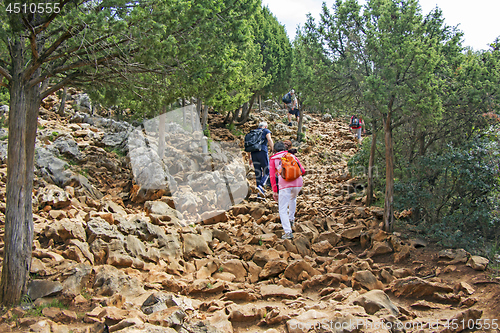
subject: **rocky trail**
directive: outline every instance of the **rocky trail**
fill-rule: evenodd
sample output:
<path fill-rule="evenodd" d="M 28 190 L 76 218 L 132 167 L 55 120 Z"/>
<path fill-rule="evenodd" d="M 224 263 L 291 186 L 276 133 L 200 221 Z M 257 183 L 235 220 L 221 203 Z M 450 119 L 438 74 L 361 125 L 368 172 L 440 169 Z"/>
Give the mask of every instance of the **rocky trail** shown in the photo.
<path fill-rule="evenodd" d="M 306 138 L 304 143 L 294 142 L 300 160 L 308 171 L 298 201 L 293 240 L 283 240 L 277 206 L 269 192 L 265 201 L 257 200 L 252 172 L 245 159 L 245 186 L 236 188 L 235 194 L 248 187 L 243 200 L 227 211 L 219 208 L 212 189 L 198 198 L 182 184 L 188 178 L 191 188 L 216 181 L 210 178 L 194 179 L 190 175 L 204 167 L 183 160 L 168 145 L 185 133 L 181 127 L 168 125 L 164 160 L 170 160 L 170 176 L 156 171 L 150 174 L 177 186 L 177 192 L 168 189 L 146 190 L 137 181 L 146 171 L 132 169 L 135 156 L 148 160 L 145 147 L 128 148 L 128 154 L 123 154 L 125 141 L 135 135 L 130 124 L 87 114 L 81 95 L 71 89 L 66 108 L 68 117 L 57 116 L 58 98 L 47 98 L 40 112 L 36 160 L 34 202 L 35 237 L 29 290 L 21 306 L 1 311 L 0 332 L 94 333 L 107 332 L 214 332 L 462 332 L 500 332 L 500 281 L 487 266 L 487 260 L 460 249 L 441 249 L 403 229 L 390 234 L 381 230 L 382 208 L 364 206 L 363 182 L 348 175 L 347 162 L 358 148 L 345 123 L 326 116 L 305 115 Z M 284 109 L 253 113 L 250 122 L 239 129 L 244 134 L 262 120 L 267 120 L 275 141 L 295 138 L 296 126 L 288 127 L 281 121 L 286 115 Z M 7 139 L 0 141 L 0 247 L 3 255 Z M 211 115 L 211 140 L 231 142 L 241 149 L 242 135 L 236 136 L 222 125 L 223 116 Z M 201 148 L 181 140 L 195 156 L 195 161 L 204 159 Z M 196 214 L 196 207 L 208 206 L 218 214 Z M 156 151 L 157 138 L 153 135 L 146 140 Z M 246 158 L 240 149 L 238 161 Z M 192 217 L 200 219 L 197 223 L 189 222 Z M 218 168 L 214 157 L 211 168 Z"/>

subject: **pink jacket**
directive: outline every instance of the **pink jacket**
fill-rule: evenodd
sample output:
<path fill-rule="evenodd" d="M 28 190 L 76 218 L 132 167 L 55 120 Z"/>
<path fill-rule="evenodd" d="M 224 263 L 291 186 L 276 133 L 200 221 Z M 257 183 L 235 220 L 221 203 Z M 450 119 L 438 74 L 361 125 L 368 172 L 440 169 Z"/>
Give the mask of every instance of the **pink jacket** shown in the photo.
<path fill-rule="evenodd" d="M 286 181 L 278 174 L 278 183 L 277 185 L 275 176 L 277 171 L 281 169 L 281 159 L 288 151 L 281 151 L 271 156 L 270 161 L 270 175 L 271 185 L 274 193 L 278 192 L 278 185 L 280 189 L 292 187 L 302 187 L 303 183 L 302 175 L 296 179 L 292 181 Z M 305 174 L 305 170 L 302 166 L 297 158 L 292 154 L 292 155 L 297 162 L 303 174 Z"/>

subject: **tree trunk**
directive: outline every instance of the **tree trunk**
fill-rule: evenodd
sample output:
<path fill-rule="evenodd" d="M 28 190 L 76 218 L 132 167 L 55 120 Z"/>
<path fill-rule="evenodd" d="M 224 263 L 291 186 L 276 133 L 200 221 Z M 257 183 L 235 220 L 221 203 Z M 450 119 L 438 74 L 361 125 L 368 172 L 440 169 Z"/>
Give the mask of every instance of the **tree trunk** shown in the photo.
<path fill-rule="evenodd" d="M 4 248 L 4 256 L 0 286 L 0 299 L 3 305 L 11 305 L 18 304 L 25 293 L 29 277 L 31 263 L 33 234 L 34 227 L 32 209 L 32 201 L 35 139 L 37 127 L 37 120 L 40 103 L 40 89 L 38 85 L 29 88 L 27 80 L 23 80 L 23 69 L 24 63 L 23 48 L 24 40 L 13 42 L 11 51 L 13 55 L 12 71 L 13 75 L 10 84 L 10 105 L 8 151 L 6 200 Z"/>
<path fill-rule="evenodd" d="M 202 123 L 201 124 L 202 118 L 202 100 L 201 98 L 197 98 L 196 105 L 196 111 L 197 115 L 196 116 L 201 127 L 201 131 L 202 130 L 204 129 Z"/>
<path fill-rule="evenodd" d="M 263 111 L 262 110 L 262 97 L 260 94 L 258 98 L 259 108 L 259 112 Z"/>
<path fill-rule="evenodd" d="M 205 105 L 203 109 L 202 116 L 202 130 L 204 131 L 208 129 L 208 105 Z"/>
<path fill-rule="evenodd" d="M 158 154 L 161 160 L 164 156 L 165 144 L 165 133 L 166 113 L 166 106 L 163 107 L 163 112 L 159 117 L 159 127 L 158 148 Z"/>
<path fill-rule="evenodd" d="M 373 128 L 371 148 L 370 153 L 368 171 L 368 179 L 367 194 L 367 198 L 366 205 L 370 207 L 373 201 L 373 193 L 374 177 L 373 172 L 374 164 L 376 149 L 377 131 L 376 124 L 374 121 L 372 124 Z"/>
<path fill-rule="evenodd" d="M 65 106 L 67 91 L 67 86 L 64 86 L 62 94 L 60 104 L 58 111 L 58 115 L 62 117 L 64 117 Z"/>
<path fill-rule="evenodd" d="M 242 125 L 247 121 L 252 108 L 255 101 L 256 95 L 254 94 L 251 98 L 249 102 L 247 102 L 244 104 L 244 108 L 241 116 L 236 124 L 237 125 Z M 246 108 L 245 106 L 246 104 Z"/>
<path fill-rule="evenodd" d="M 233 113 L 229 111 L 228 111 L 224 120 L 223 124 L 226 125 L 229 123 L 229 120 L 231 116 Z"/>
<path fill-rule="evenodd" d="M 425 134 L 426 133 L 422 132 L 418 135 L 418 140 L 419 150 L 418 154 L 420 158 L 424 156 L 425 152 Z M 413 207 L 412 208 L 412 219 L 414 223 L 418 223 L 420 221 L 421 217 L 421 208 L 419 202 L 417 202 L 417 204 Z M 421 174 L 417 172 L 417 177 L 420 177 L 417 179 L 417 183 L 420 183 L 421 179 L 420 180 Z"/>
<path fill-rule="evenodd" d="M 298 124 L 297 139 L 298 142 L 302 142 L 302 125 L 303 121 L 302 112 L 301 108 L 299 108 L 299 120 Z"/>
<path fill-rule="evenodd" d="M 240 117 L 240 112 L 244 113 L 248 107 L 248 103 L 244 103 L 242 106 L 234 110 L 232 119 L 231 123 L 238 120 Z"/>
<path fill-rule="evenodd" d="M 303 108 L 301 104 L 300 105 L 300 101 L 297 97 L 297 104 L 299 111 L 299 117 L 298 128 L 297 137 L 297 141 L 300 142 L 302 141 L 302 134 L 303 116 Z"/>
<path fill-rule="evenodd" d="M 389 232 L 393 232 L 393 223 L 394 219 L 393 206 L 394 182 L 394 174 L 393 151 L 392 129 L 391 126 L 391 112 L 389 111 L 386 119 L 384 119 L 384 125 L 385 141 L 386 149 L 385 153 L 386 165 L 386 182 L 385 197 L 384 214 L 383 218 L 384 222 L 384 227 L 385 231 Z"/>

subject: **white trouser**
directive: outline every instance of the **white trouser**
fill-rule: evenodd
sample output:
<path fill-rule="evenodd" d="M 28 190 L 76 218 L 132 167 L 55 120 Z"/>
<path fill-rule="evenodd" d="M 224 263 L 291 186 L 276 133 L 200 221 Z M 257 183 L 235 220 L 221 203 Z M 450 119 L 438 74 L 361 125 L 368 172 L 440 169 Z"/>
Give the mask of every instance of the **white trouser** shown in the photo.
<path fill-rule="evenodd" d="M 278 200 L 279 208 L 279 212 L 281 223 L 285 233 L 291 233 L 292 231 L 290 222 L 295 220 L 295 214 L 297 197 L 302 187 L 291 187 L 289 188 L 279 189 L 279 196 Z"/>

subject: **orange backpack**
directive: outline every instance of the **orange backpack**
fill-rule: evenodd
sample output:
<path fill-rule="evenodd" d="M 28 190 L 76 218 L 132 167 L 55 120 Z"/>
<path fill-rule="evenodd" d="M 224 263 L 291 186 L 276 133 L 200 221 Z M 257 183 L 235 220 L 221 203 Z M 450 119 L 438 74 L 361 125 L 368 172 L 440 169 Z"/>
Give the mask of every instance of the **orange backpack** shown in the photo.
<path fill-rule="evenodd" d="M 286 153 L 281 159 L 281 167 L 280 174 L 282 178 L 286 181 L 292 181 L 296 179 L 302 175 L 301 169 L 300 168 L 297 162 L 291 153 Z"/>

